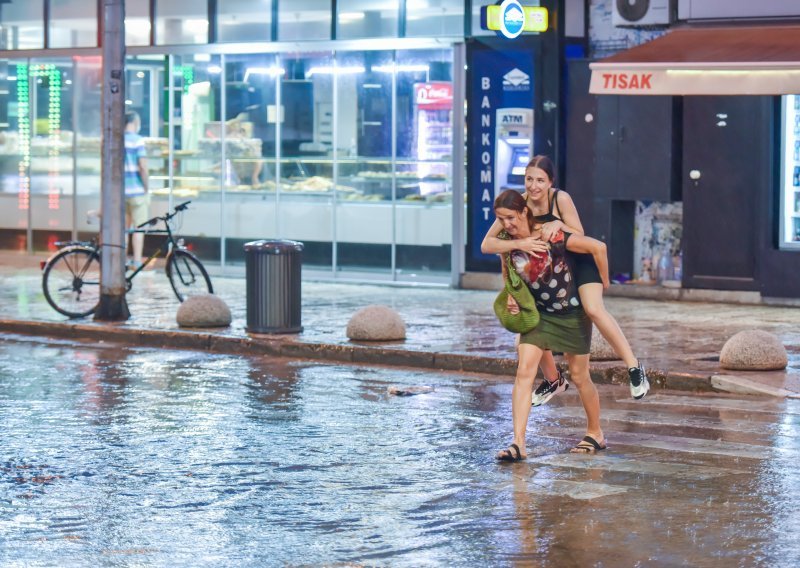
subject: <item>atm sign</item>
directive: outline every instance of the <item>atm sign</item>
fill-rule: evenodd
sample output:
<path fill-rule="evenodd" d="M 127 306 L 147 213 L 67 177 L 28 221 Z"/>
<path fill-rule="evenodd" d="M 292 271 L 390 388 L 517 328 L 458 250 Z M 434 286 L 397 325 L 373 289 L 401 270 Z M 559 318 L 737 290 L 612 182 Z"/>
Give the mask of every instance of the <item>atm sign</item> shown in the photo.
<path fill-rule="evenodd" d="M 502 116 L 501 122 L 504 124 L 521 125 L 526 125 L 525 115 L 517 114 L 518 115 L 510 114 L 506 114 Z"/>

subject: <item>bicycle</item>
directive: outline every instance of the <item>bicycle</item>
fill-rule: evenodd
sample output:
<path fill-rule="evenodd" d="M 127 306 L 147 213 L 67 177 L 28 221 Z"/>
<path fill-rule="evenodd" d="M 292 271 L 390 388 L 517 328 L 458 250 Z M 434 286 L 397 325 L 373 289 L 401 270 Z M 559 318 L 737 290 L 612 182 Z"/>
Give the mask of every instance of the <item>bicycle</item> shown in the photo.
<path fill-rule="evenodd" d="M 85 317 L 95 312 L 100 300 L 100 275 L 101 247 L 97 238 L 90 241 L 68 241 L 55 243 L 60 250 L 42 264 L 43 273 L 42 280 L 44 295 L 48 303 L 58 312 L 71 318 Z M 198 258 L 184 247 L 182 239 L 175 240 L 170 223 L 172 219 L 187 208 L 190 200 L 174 207 L 174 211 L 151 219 L 126 232 L 165 236 L 159 247 L 136 269 L 128 272 L 125 277 L 127 292 L 131 289 L 133 280 L 149 263 L 162 254 L 166 255 L 165 273 L 177 298 L 181 302 L 191 294 L 214 293 L 211 281 L 205 268 Z M 162 222 L 165 229 L 144 229 Z"/>

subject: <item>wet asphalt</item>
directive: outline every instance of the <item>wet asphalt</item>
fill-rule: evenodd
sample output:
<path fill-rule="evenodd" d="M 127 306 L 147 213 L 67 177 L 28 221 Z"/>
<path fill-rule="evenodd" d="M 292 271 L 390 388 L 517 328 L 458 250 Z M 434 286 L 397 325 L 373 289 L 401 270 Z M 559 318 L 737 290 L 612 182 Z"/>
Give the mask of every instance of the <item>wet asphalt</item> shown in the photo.
<path fill-rule="evenodd" d="M 532 411 L 528 433 L 528 461 L 511 464 L 496 463 L 494 453 L 510 441 L 510 383 L 491 376 L 151 348 L 7 335 L 0 344 L 0 420 L 4 427 L 0 461 L 0 564 L 11 566 L 752 566 L 789 567 L 800 563 L 799 469 L 800 400 L 664 391 L 633 402 L 625 387 L 601 385 L 602 422 L 609 448 L 594 457 L 568 453 L 583 433 L 584 417 L 573 389 Z M 416 396 L 393 396 L 392 391 L 424 390 Z"/>

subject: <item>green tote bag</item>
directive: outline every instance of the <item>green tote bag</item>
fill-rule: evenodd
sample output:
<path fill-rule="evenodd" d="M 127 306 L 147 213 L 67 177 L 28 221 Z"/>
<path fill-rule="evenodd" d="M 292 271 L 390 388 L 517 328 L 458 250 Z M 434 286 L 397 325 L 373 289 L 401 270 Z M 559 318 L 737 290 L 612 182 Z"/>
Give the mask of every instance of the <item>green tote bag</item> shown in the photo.
<path fill-rule="evenodd" d="M 494 311 L 502 326 L 509 331 L 517 333 L 525 333 L 530 331 L 538 325 L 540 317 L 532 294 L 528 287 L 522 280 L 511 264 L 510 255 L 504 255 L 507 266 L 504 289 L 500 291 L 494 302 Z M 519 313 L 513 314 L 508 310 L 507 301 L 509 294 L 515 299 L 520 309 Z"/>

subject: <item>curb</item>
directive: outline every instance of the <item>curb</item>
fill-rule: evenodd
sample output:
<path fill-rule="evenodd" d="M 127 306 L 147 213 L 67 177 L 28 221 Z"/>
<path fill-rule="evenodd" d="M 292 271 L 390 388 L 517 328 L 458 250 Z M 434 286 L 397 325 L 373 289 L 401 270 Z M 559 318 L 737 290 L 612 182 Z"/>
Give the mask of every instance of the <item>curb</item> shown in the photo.
<path fill-rule="evenodd" d="M 798 394 L 781 388 L 763 384 L 750 380 L 746 378 L 728 375 L 713 375 L 711 378 L 712 387 L 716 390 L 737 394 L 770 396 L 778 398 L 800 398 Z"/>
<path fill-rule="evenodd" d="M 200 350 L 229 354 L 253 355 L 322 360 L 342 363 L 421 368 L 439 371 L 456 371 L 513 377 L 516 369 L 516 360 L 508 358 L 437 352 L 413 351 L 354 343 L 346 345 L 300 342 L 291 337 L 253 334 L 245 337 L 235 337 L 215 334 L 207 331 L 157 330 L 102 323 L 97 324 L 0 319 L 0 332 L 71 339 L 83 339 L 121 343 L 136 346 Z M 666 371 L 649 368 L 648 377 L 653 388 L 697 392 L 744 392 L 727 390 L 720 381 L 714 381 L 712 376 Z M 628 381 L 627 370 L 624 366 L 590 367 L 591 379 L 597 384 L 625 385 Z M 747 394 L 766 394 L 753 389 Z"/>

